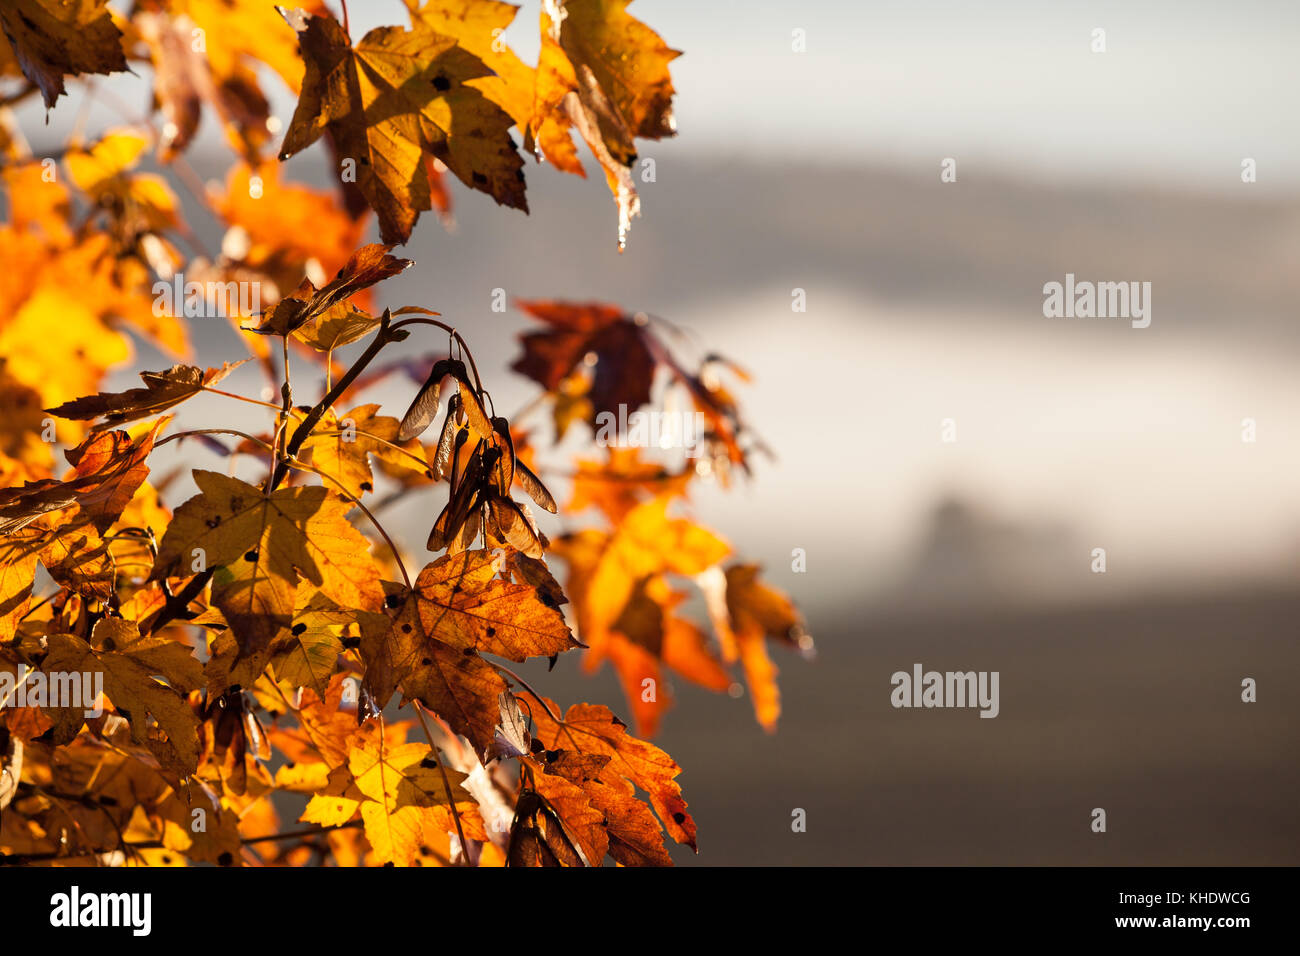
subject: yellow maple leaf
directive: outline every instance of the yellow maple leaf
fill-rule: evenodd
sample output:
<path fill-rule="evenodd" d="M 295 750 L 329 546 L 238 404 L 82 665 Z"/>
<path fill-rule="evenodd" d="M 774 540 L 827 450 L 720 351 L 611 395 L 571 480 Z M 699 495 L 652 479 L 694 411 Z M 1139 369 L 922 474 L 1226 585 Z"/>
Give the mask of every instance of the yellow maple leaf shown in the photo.
<path fill-rule="evenodd" d="M 243 481 L 213 472 L 196 470 L 193 474 L 201 493 L 178 507 L 162 541 L 152 579 L 189 574 L 209 566 L 219 569 L 213 583 L 213 604 L 219 608 L 239 642 L 238 661 L 261 653 L 291 621 L 300 576 L 341 607 L 377 611 L 384 600 L 377 569 L 363 537 L 345 518 L 352 505 L 319 486 L 279 489 L 268 496 Z"/>
<path fill-rule="evenodd" d="M 453 826 L 449 805 L 454 801 L 463 826 L 480 838 L 486 838 L 476 804 L 462 785 L 467 775 L 448 768 L 440 768 L 428 745 L 419 743 L 391 744 L 383 739 L 374 723 L 363 726 L 353 738 L 346 768 L 340 767 L 328 775 L 326 793 L 314 795 L 300 819 L 326 826 L 339 826 L 360 812 L 367 838 L 380 861 L 409 866 L 419 851 L 426 828 L 448 829 Z"/>
<path fill-rule="evenodd" d="M 307 462 L 336 481 L 355 497 L 374 490 L 374 479 L 369 460 L 371 455 L 399 471 L 414 471 L 431 475 L 422 444 L 413 439 L 403 443 L 397 443 L 398 420 L 390 416 L 377 415 L 380 405 L 373 403 L 357 407 L 340 416 L 329 410 L 322 418 L 302 446 L 301 453 Z"/>
<path fill-rule="evenodd" d="M 183 686 L 182 672 L 168 667 L 184 649 L 178 644 L 163 641 L 175 652 L 151 642 L 139 650 L 155 652 L 152 656 L 134 654 L 132 641 L 119 646 L 114 639 L 127 636 L 134 627 L 133 623 L 100 621 L 92 637 L 93 645 L 72 634 L 52 634 L 48 636 L 49 653 L 41 664 L 45 672 L 90 673 L 102 676 L 104 692 L 119 714 L 127 718 L 135 741 L 147 743 L 165 767 L 180 775 L 188 775 L 197 769 L 199 745 L 197 717 L 175 687 L 161 684 L 152 677 L 153 673 L 165 673 Z M 147 734 L 146 714 L 153 716 L 166 739 Z M 142 640 L 135 630 L 135 644 Z"/>
<path fill-rule="evenodd" d="M 457 45 L 454 37 L 439 35 L 417 21 L 412 31 L 397 27 L 375 27 L 353 48 L 341 25 L 331 18 L 294 11 L 285 15 L 297 31 L 307 70 L 302 93 L 279 156 L 285 160 L 313 143 L 328 128 L 340 155 L 353 162 L 358 187 L 379 218 L 381 234 L 386 243 L 406 242 L 420 212 L 432 208 L 430 185 L 424 162 L 427 153 L 440 160 L 467 185 L 490 194 L 500 203 L 526 210 L 521 159 L 508 133 L 512 118 L 467 81 L 491 75 L 482 61 Z"/>

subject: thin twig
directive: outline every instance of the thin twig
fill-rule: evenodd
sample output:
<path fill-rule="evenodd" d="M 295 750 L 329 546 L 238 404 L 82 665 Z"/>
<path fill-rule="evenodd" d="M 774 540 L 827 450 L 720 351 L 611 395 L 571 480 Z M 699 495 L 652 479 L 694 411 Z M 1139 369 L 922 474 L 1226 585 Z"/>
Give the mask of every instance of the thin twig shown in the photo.
<path fill-rule="evenodd" d="M 476 389 L 480 392 L 484 391 L 475 361 L 466 341 L 454 327 L 435 319 L 426 317 L 417 317 L 400 320 L 392 325 L 392 330 L 397 330 L 408 325 L 419 324 L 429 325 L 440 329 L 446 332 L 460 345 L 464 357 L 468 359 L 474 375 Z"/>
<path fill-rule="evenodd" d="M 390 315 L 386 309 L 381 320 L 378 333 L 367 348 L 322 400 L 308 412 L 291 437 L 285 449 L 286 458 L 296 458 L 298 452 L 324 414 L 345 392 L 352 383 L 385 346 L 396 340 L 391 333 L 395 330 L 390 324 Z M 277 464 L 267 486 L 274 490 L 287 475 L 288 465 L 286 461 L 282 460 Z"/>
<path fill-rule="evenodd" d="M 415 704 L 415 710 L 436 762 L 447 793 L 447 802 L 452 815 L 460 842 L 461 852 L 461 858 L 466 865 L 468 861 L 468 847 L 462 827 L 460 815 L 456 807 L 449 779 L 439 753 L 438 747 L 434 741 L 423 712 L 422 704 L 417 700 Z"/>
<path fill-rule="evenodd" d="M 207 386 L 200 386 L 201 390 L 233 399 L 267 408 L 279 412 L 282 406 L 276 404 L 255 399 Z"/>
<path fill-rule="evenodd" d="M 269 450 L 271 446 L 260 439 L 241 431 L 222 428 L 207 428 L 188 430 L 172 434 L 156 442 L 152 447 L 155 449 L 164 445 L 171 441 L 194 435 L 207 434 L 226 434 L 241 437 L 260 446 Z"/>
<path fill-rule="evenodd" d="M 358 436 L 368 438 L 404 455 L 419 464 L 424 471 L 429 471 L 430 463 L 411 452 L 392 442 L 368 432 L 355 428 L 350 431 Z M 317 432 L 316 435 L 320 437 L 338 437 L 342 435 L 343 430 L 331 432 Z"/>

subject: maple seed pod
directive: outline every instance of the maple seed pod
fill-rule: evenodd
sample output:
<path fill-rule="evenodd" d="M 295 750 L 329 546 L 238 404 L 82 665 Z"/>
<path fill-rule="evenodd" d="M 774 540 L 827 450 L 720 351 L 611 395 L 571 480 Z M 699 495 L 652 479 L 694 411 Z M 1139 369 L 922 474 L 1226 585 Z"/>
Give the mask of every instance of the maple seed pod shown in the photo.
<path fill-rule="evenodd" d="M 439 438 L 432 469 L 434 480 L 441 480 L 448 471 L 448 466 L 451 462 L 453 448 L 458 432 L 456 420 L 459 413 L 460 399 L 459 394 L 453 394 L 448 401 L 448 409 Z"/>
<path fill-rule="evenodd" d="M 517 479 L 526 492 L 538 506 L 553 514 L 558 513 L 558 509 L 555 499 L 537 476 L 521 461 L 516 460 L 515 465 Z"/>
<path fill-rule="evenodd" d="M 491 424 L 497 440 L 501 446 L 501 458 L 496 472 L 499 494 L 508 497 L 514 480 L 515 458 L 514 446 L 508 422 L 505 418 L 499 416 L 491 418 Z"/>
<path fill-rule="evenodd" d="M 459 370 L 453 368 L 451 374 L 458 380 L 458 391 L 461 397 L 461 409 L 467 422 L 481 438 L 492 437 L 493 429 L 473 388 L 469 382 L 462 363 L 454 363 L 460 366 Z"/>
<path fill-rule="evenodd" d="M 412 439 L 423 433 L 432 423 L 438 412 L 441 382 L 450 372 L 450 360 L 443 359 L 434 364 L 429 375 L 415 397 L 401 421 L 397 436 L 397 442 L 403 443 Z"/>

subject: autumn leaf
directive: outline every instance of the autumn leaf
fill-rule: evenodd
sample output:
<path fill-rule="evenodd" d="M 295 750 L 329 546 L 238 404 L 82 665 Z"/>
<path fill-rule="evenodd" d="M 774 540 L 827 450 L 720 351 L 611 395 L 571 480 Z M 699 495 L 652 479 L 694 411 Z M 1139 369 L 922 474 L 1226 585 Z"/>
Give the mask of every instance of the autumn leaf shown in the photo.
<path fill-rule="evenodd" d="M 127 329 L 137 330 L 166 353 L 183 359 L 190 351 L 184 327 L 173 315 L 155 313 L 148 290 L 153 278 L 133 252 L 121 247 L 123 237 L 93 228 L 100 222 L 82 224 L 76 241 L 70 243 L 64 233 L 51 233 L 50 220 L 69 198 L 61 182 L 29 182 L 24 195 L 16 191 L 23 181 L 5 175 L 12 211 L 28 218 L 21 229 L 0 226 L 0 252 L 7 264 L 6 280 L 0 290 L 0 354 L 6 357 L 6 376 L 38 392 L 43 408 L 98 391 L 104 373 L 133 354 Z M 57 438 L 71 444 L 85 436 L 83 428 L 60 422 Z M 137 234 L 129 239 L 135 251 L 145 238 Z M 33 166 L 39 172 L 54 172 Z"/>
<path fill-rule="evenodd" d="M 764 583 L 758 578 L 761 569 L 758 565 L 739 563 L 726 568 L 726 603 L 733 630 L 751 630 L 793 647 L 807 647 L 808 643 L 801 616 L 788 596 Z"/>
<path fill-rule="evenodd" d="M 460 815 L 477 813 L 473 800 L 461 785 L 466 775 L 452 769 L 440 768 L 428 745 L 416 743 L 388 746 L 373 724 L 360 729 L 352 742 L 347 766 L 329 774 L 327 792 L 313 797 L 300 819 L 328 826 L 340 826 L 360 811 L 367 838 L 380 860 L 409 866 L 419 851 L 426 827 L 449 829 L 452 825 L 449 804 L 454 802 Z M 480 820 L 475 830 L 484 837 Z"/>
<path fill-rule="evenodd" d="M 361 240 L 367 219 L 354 219 L 339 207 L 331 192 L 283 180 L 279 162 L 268 162 L 255 166 L 242 163 L 231 168 L 224 191 L 212 196 L 214 208 L 229 229 L 224 245 L 241 264 L 272 276 L 281 295 L 296 290 L 310 263 L 320 266 L 320 281 L 343 268 Z M 364 290 L 354 293 L 355 303 L 364 308 L 368 306 Z M 292 32 L 271 9 L 273 21 L 292 36 Z"/>
<path fill-rule="evenodd" d="M 397 418 L 376 414 L 381 406 L 373 403 L 354 408 L 341 416 L 329 411 L 324 415 L 303 444 L 301 454 L 305 461 L 328 476 L 356 498 L 374 490 L 374 479 L 369 460 L 372 456 L 397 471 L 411 471 L 432 476 L 421 445 L 415 441 L 399 442 Z"/>
<path fill-rule="evenodd" d="M 583 660 L 584 669 L 594 672 L 607 657 L 616 668 L 639 732 L 651 736 L 673 699 L 661 668 L 670 668 L 690 681 L 715 691 L 725 690 L 732 682 L 703 631 L 674 611 L 686 596 L 669 586 L 668 575 L 692 578 L 711 569 L 730 552 L 727 543 L 688 519 L 668 517 L 672 495 L 662 495 L 629 508 L 610 532 L 587 528 L 552 541 L 552 552 L 570 566 L 565 590 L 574 603 L 579 635 L 589 648 Z M 657 692 L 648 700 L 644 693 L 645 680 L 652 680 Z"/>
<path fill-rule="evenodd" d="M 72 289 L 43 282 L 0 327 L 0 353 L 8 358 L 7 368 L 16 380 L 38 392 L 44 408 L 97 391 L 105 371 L 132 356 L 130 342 L 125 336 L 108 328 L 92 306 Z"/>
<path fill-rule="evenodd" d="M 377 283 L 400 273 L 415 263 L 389 254 L 390 245 L 369 244 L 357 250 L 329 283 L 317 290 L 309 279 L 304 279 L 298 290 L 292 295 L 282 299 L 268 311 L 261 325 L 252 330 L 262 334 L 288 335 L 311 320 L 325 315 L 361 291 Z"/>
<path fill-rule="evenodd" d="M 263 0 L 168 0 L 168 7 L 178 21 L 186 18 L 204 32 L 204 53 L 218 82 L 225 84 L 252 72 L 258 63 L 265 63 L 280 77 L 291 91 L 298 93 L 303 77 L 303 64 L 298 52 L 295 33 L 284 21 L 274 5 Z M 312 14 L 326 14 L 326 5 L 319 0 L 305 0 L 297 5 Z"/>
<path fill-rule="evenodd" d="M 602 656 L 604 636 L 616 625 L 640 583 L 650 576 L 670 573 L 690 577 L 702 573 L 729 554 L 729 546 L 715 535 L 685 518 L 668 517 L 669 498 L 660 496 L 633 508 L 611 534 L 590 528 L 555 540 L 553 552 L 567 562 L 571 570 L 565 590 L 576 605 L 580 636 L 590 647 L 587 666 L 594 666 Z"/>
<path fill-rule="evenodd" d="M 525 333 L 521 337 L 525 353 L 510 367 L 552 391 L 558 390 L 565 379 L 590 356 L 594 356 L 593 378 L 585 397 L 589 400 L 593 428 L 601 414 L 618 416 L 620 404 L 630 413 L 649 402 L 657 361 L 644 321 L 628 315 L 617 305 L 533 300 L 515 302 L 520 309 L 549 326 L 548 330 Z"/>
<path fill-rule="evenodd" d="M 38 556 L 44 545 L 44 534 L 41 530 L 28 528 L 18 531 L 0 535 L 0 645 L 9 642 L 15 635 L 18 624 L 27 613 L 31 603 L 31 592 Z"/>
<path fill-rule="evenodd" d="M 341 607 L 322 594 L 300 586 L 296 595 L 294 613 L 288 634 L 283 634 L 274 641 L 270 649 L 270 665 L 277 678 L 295 687 L 310 687 L 325 699 L 330 681 L 339 667 L 339 657 L 344 651 L 344 640 L 359 640 L 360 630 L 358 619 L 368 612 Z"/>
<path fill-rule="evenodd" d="M 168 163 L 189 146 L 199 126 L 203 105 L 209 105 L 225 125 L 230 144 L 253 164 L 271 135 L 269 102 L 258 79 L 258 65 L 266 62 L 296 94 L 304 72 L 294 34 L 271 4 L 257 0 L 168 0 L 165 11 L 138 10 L 129 23 L 147 48 L 154 71 L 154 97 L 166 120 L 160 144 L 160 159 Z M 309 0 L 305 5 L 314 13 L 324 12 L 322 4 Z"/>
<path fill-rule="evenodd" d="M 413 21 L 425 26 L 434 34 L 455 37 L 457 45 L 483 62 L 492 72 L 468 82 L 507 112 L 521 131 L 525 130 L 531 117 L 533 102 L 534 72 L 500 40 L 501 35 L 513 20 L 518 8 L 512 4 L 493 0 L 405 0 Z"/>
<path fill-rule="evenodd" d="M 730 660 L 739 659 L 746 677 L 758 722 L 769 732 L 774 732 L 780 712 L 780 696 L 776 681 L 778 671 L 767 652 L 767 639 L 772 639 L 808 653 L 812 647 L 811 637 L 804 630 L 802 617 L 786 595 L 758 580 L 759 566 L 752 564 L 734 564 L 726 569 L 723 580 L 725 615 L 718 613 L 716 595 L 705 592 L 710 597 L 715 625 L 723 638 L 723 650 Z"/>
<path fill-rule="evenodd" d="M 204 103 L 212 108 L 226 126 L 229 139 L 247 160 L 254 163 L 271 136 L 267 126 L 270 109 L 253 72 L 243 65 L 232 65 L 232 72 L 222 77 L 214 73 L 211 60 L 206 54 L 206 33 L 202 45 L 195 41 L 193 21 L 142 10 L 131 21 L 147 47 L 154 74 L 154 97 L 165 120 L 159 146 L 159 157 L 163 163 L 170 162 L 187 149 L 198 130 Z"/>
<path fill-rule="evenodd" d="M 66 418 L 84 420 L 103 417 L 104 421 L 93 427 L 92 431 L 100 431 L 143 418 L 158 414 L 198 394 L 207 386 L 215 384 L 245 362 L 241 361 L 203 370 L 198 367 L 178 364 L 165 371 L 140 373 L 146 388 L 129 390 L 119 393 L 103 393 L 74 400 L 46 410 L 51 414 Z"/>
<path fill-rule="evenodd" d="M 109 553 L 108 543 L 86 520 L 79 520 L 79 509 L 75 507 L 54 518 L 43 517 L 24 530 L 35 531 L 42 535 L 41 564 L 57 583 L 96 600 L 107 601 L 113 596 L 116 570 Z"/>
<path fill-rule="evenodd" d="M 636 796 L 635 788 L 625 777 L 607 769 L 612 758 L 602 755 L 561 750 L 542 753 L 546 773 L 535 778 L 539 791 L 547 796 L 570 830 L 577 833 L 589 855 L 598 861 L 606 852 L 623 866 L 672 866 L 672 860 L 664 845 L 664 830 L 650 808 Z M 595 824 L 582 825 L 594 814 Z"/>
<path fill-rule="evenodd" d="M 736 465 L 749 472 L 748 454 L 750 450 L 760 450 L 771 456 L 771 452 L 751 431 L 742 419 L 738 404 L 730 392 L 723 385 L 718 370 L 725 369 L 742 381 L 750 381 L 748 373 L 733 362 L 715 354 L 704 356 L 697 373 L 688 372 L 670 357 L 667 363 L 675 380 L 685 388 L 698 412 L 704 417 L 705 427 L 696 455 L 710 465 L 713 473 L 725 484 L 730 466 Z"/>
<path fill-rule="evenodd" d="M 544 560 L 531 557 L 519 551 L 511 551 L 507 553 L 505 565 L 511 576 L 517 582 L 533 586 L 537 591 L 539 599 L 549 606 L 558 608 L 569 601 L 562 588 Z"/>
<path fill-rule="evenodd" d="M 358 724 L 356 714 L 342 708 L 346 676 L 339 672 L 330 679 L 324 693 L 320 694 L 309 688 L 303 691 L 301 703 L 296 709 L 297 727 L 274 727 L 268 733 L 276 749 L 296 765 L 311 764 L 323 765 L 323 772 L 312 778 L 317 783 L 311 783 L 304 792 L 311 792 L 324 786 L 324 781 L 330 770 L 346 764 L 350 744 Z M 273 696 L 281 709 L 285 705 L 278 693 Z"/>
<path fill-rule="evenodd" d="M 685 496 L 691 477 L 691 472 L 672 473 L 659 463 L 641 460 L 639 448 L 610 446 L 606 450 L 609 458 L 604 462 L 579 458 L 572 484 L 568 511 L 579 512 L 589 507 L 596 507 L 616 526 L 638 505 L 653 497 Z"/>
<path fill-rule="evenodd" d="M 103 74 L 127 70 L 127 66 L 122 46 L 122 35 L 113 21 L 107 0 L 8 0 L 0 9 L 0 25 L 25 76 L 40 88 L 47 110 L 53 108 L 56 100 L 65 92 L 64 76 L 87 73 Z"/>
<path fill-rule="evenodd" d="M 543 29 L 544 43 L 557 43 L 569 60 L 579 82 L 579 94 L 585 106 L 597 113 L 602 136 L 612 145 L 618 136 L 659 139 L 677 134 L 672 108 L 673 88 L 667 65 L 682 53 L 669 48 L 653 30 L 626 12 L 632 0 L 544 0 L 544 10 L 551 20 Z M 622 160 L 627 159 L 631 143 L 620 143 L 610 148 Z M 598 103 L 602 97 L 608 101 L 605 106 Z"/>
<path fill-rule="evenodd" d="M 458 45 L 483 61 L 493 74 L 468 82 L 508 113 L 521 132 L 526 132 L 533 120 L 537 80 L 535 69 L 527 65 L 502 41 L 501 36 L 514 20 L 518 6 L 495 0 L 406 0 L 413 21 L 417 20 L 437 33 L 455 36 Z M 567 132 L 556 120 L 544 120 L 534 139 L 547 160 L 566 172 L 582 173 L 571 138 Z"/>
<path fill-rule="evenodd" d="M 32 157 L 15 150 L 14 162 L 0 169 L 0 181 L 5 187 L 8 196 L 10 225 L 16 233 L 37 233 L 44 242 L 61 248 L 72 240 L 72 231 L 69 224 L 71 208 L 69 192 L 60 182 L 49 182 L 48 171 Z"/>
<path fill-rule="evenodd" d="M 140 440 L 134 440 L 124 431 L 105 432 L 92 436 L 75 448 L 64 453 L 74 470 L 66 480 L 45 479 L 0 491 L 0 536 L 24 527 L 42 515 L 76 506 L 80 520 L 75 525 L 90 524 L 101 533 L 107 530 L 126 507 L 150 471 L 145 461 L 157 436 L 169 419 L 161 418 Z"/>
<path fill-rule="evenodd" d="M 675 779 L 682 770 L 663 750 L 627 733 L 626 726 L 607 708 L 600 705 L 574 704 L 558 722 L 552 715 L 559 712 L 553 702 L 538 700 L 532 714 L 537 727 L 536 736 L 548 750 L 575 749 L 585 754 L 608 757 L 610 762 L 602 774 L 615 782 L 622 778 L 647 794 L 660 822 L 674 840 L 696 849 L 696 826 L 681 795 L 681 788 Z"/>
<path fill-rule="evenodd" d="M 491 747 L 500 713 L 499 698 L 508 685 L 493 667 L 472 649 L 440 638 L 445 632 L 427 622 L 440 623 L 436 617 L 419 613 L 419 598 L 412 594 L 392 620 L 380 615 L 369 619 L 362 635 L 361 653 L 366 665 L 366 682 L 379 707 L 385 705 L 399 687 L 407 700 L 417 700 L 446 720 L 454 731 L 466 737 L 481 756 Z"/>
<path fill-rule="evenodd" d="M 512 118 L 468 82 L 492 73 L 482 61 L 457 45 L 454 38 L 435 33 L 417 20 L 412 30 L 385 26 L 373 29 L 353 48 L 341 25 L 334 19 L 291 10 L 284 15 L 297 32 L 307 71 L 303 91 L 279 155 L 285 160 L 315 142 L 328 129 L 339 153 L 354 164 L 357 185 L 378 216 L 384 242 L 405 243 L 420 212 L 433 207 L 424 157 L 432 154 L 468 185 L 490 194 L 500 203 L 526 210 L 521 159 L 508 133 Z"/>
<path fill-rule="evenodd" d="M 427 632 L 455 648 L 497 655 L 518 662 L 537 656 L 550 656 L 581 646 L 573 637 L 560 612 L 542 600 L 533 586 L 509 582 L 497 576 L 497 560 L 491 551 L 481 550 L 445 556 L 426 566 L 415 582 L 416 612 Z"/>
<path fill-rule="evenodd" d="M 292 621 L 299 576 L 341 607 L 377 611 L 384 600 L 377 569 L 362 535 L 345 519 L 351 505 L 319 486 L 280 489 L 269 495 L 239 480 L 212 472 L 195 470 L 193 474 L 201 493 L 178 507 L 162 541 L 152 579 L 191 574 L 196 553 L 206 565 L 220 569 L 213 583 L 213 603 L 219 608 L 240 642 L 236 660 L 260 654 Z"/>
<path fill-rule="evenodd" d="M 133 622 L 102 620 L 96 625 L 91 644 L 72 634 L 51 634 L 48 638 L 50 651 L 40 665 L 45 672 L 102 674 L 104 690 L 116 711 L 130 721 L 134 741 L 148 744 L 165 767 L 184 777 L 198 767 L 198 719 L 181 693 L 197 685 L 197 663 L 180 644 L 141 638 Z M 146 735 L 145 714 L 152 715 L 167 739 Z M 154 673 L 167 677 L 168 685 L 154 679 Z"/>
<path fill-rule="evenodd" d="M 163 417 L 141 440 L 133 441 L 126 432 L 119 431 L 93 436 L 64 455 L 75 468 L 66 480 L 44 479 L 0 491 L 0 634 L 9 632 L 26 608 L 32 582 L 32 561 L 37 558 L 56 582 L 97 600 L 112 598 L 116 569 L 103 535 L 122 514 L 149 472 L 144 460 L 167 419 Z"/>
<path fill-rule="evenodd" d="M 73 468 L 72 476 L 66 483 L 82 511 L 100 531 L 107 529 L 123 512 L 148 474 L 146 460 L 158 436 L 170 420 L 168 416 L 156 421 L 149 431 L 134 439 L 125 431 L 114 431 L 93 436 L 74 449 L 64 453 Z"/>
<path fill-rule="evenodd" d="M 177 226 L 179 203 L 164 178 L 154 174 L 132 172 L 150 142 L 144 134 L 131 129 L 112 129 L 89 147 L 69 150 L 65 158 L 71 180 L 95 205 L 113 209 L 130 232 L 161 232 Z"/>
<path fill-rule="evenodd" d="M 717 693 L 729 690 L 732 679 L 704 631 L 691 621 L 678 615 L 674 609 L 687 598 L 687 594 L 672 589 L 663 575 L 652 575 L 640 580 L 607 636 L 604 648 L 619 678 L 633 715 L 637 732 L 650 738 L 656 734 L 663 715 L 673 705 L 673 693 L 664 671 L 669 670 L 696 684 Z M 648 680 L 657 692 L 648 698 L 645 692 Z"/>
<path fill-rule="evenodd" d="M 6 360 L 0 358 L 0 406 L 6 410 L 0 421 L 0 454 L 31 469 L 33 474 L 48 469 L 53 461 L 50 444 L 40 438 L 45 424 L 45 417 L 40 405 L 40 393 L 14 379 L 5 372 Z"/>
<path fill-rule="evenodd" d="M 319 351 L 328 352 L 360 340 L 379 327 L 382 320 L 348 303 L 340 303 L 311 318 L 292 333 L 294 339 Z"/>
<path fill-rule="evenodd" d="M 640 201 L 632 178 L 632 167 L 637 158 L 634 138 L 660 139 L 677 133 L 672 111 L 673 88 L 667 64 L 681 53 L 670 49 L 654 31 L 625 12 L 630 0 L 544 0 L 541 16 L 542 47 L 538 65 L 534 113 L 526 148 L 540 135 L 543 143 L 554 143 L 554 134 L 545 135 L 544 123 L 573 124 L 600 163 L 618 207 L 618 248 L 623 250 L 632 219 L 640 214 Z"/>

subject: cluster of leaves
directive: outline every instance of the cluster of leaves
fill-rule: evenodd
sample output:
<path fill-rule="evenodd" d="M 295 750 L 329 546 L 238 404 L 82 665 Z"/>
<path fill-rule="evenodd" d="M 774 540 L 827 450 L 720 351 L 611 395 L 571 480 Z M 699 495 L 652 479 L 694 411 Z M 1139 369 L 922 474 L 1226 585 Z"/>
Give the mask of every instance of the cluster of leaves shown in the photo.
<path fill-rule="evenodd" d="M 500 39 L 518 9 L 500 0 L 406 0 L 411 26 L 380 26 L 354 44 L 345 21 L 341 24 L 320 0 L 305 0 L 302 8 L 286 9 L 261 0 L 137 0 L 129 18 L 117 18 L 103 0 L 15 0 L 0 11 L 0 24 L 9 43 L 0 43 L 0 76 L 24 76 L 49 108 L 65 93 L 65 76 L 122 71 L 135 60 L 153 68 L 155 105 L 166 121 L 158 141 L 159 159 L 173 161 L 192 143 L 205 107 L 214 112 L 249 165 L 257 168 L 275 126 L 256 68 L 265 63 L 300 97 L 278 155 L 284 160 L 325 137 L 349 184 L 348 209 L 373 208 L 385 243 L 405 243 L 422 211 L 448 211 L 444 173 L 508 206 L 527 211 L 523 156 L 509 132 L 516 128 L 527 151 L 565 172 L 586 176 L 572 135 L 575 129 L 600 164 L 618 207 L 620 249 L 640 205 L 632 174 L 638 138 L 658 139 L 676 134 L 668 63 L 680 54 L 625 10 L 631 0 L 543 0 L 538 66 L 528 66 Z"/>
<path fill-rule="evenodd" d="M 797 610 L 712 532 L 679 514 L 693 485 L 747 471 L 756 443 L 721 378 L 740 369 L 713 355 L 689 369 L 669 345 L 666 323 L 604 304 L 519 302 L 545 328 L 525 334 L 516 368 L 544 390 L 528 410 L 549 408 L 556 442 L 574 427 L 596 429 L 603 414 L 682 397 L 706 422 L 699 456 L 672 466 L 618 446 L 578 463 L 562 508 L 545 485 L 534 432 L 497 414 L 465 338 L 426 307 L 376 310 L 373 289 L 412 264 L 391 252 L 442 190 L 441 169 L 511 205 L 524 203 L 510 127 L 560 168 L 579 169 L 568 127 L 575 126 L 605 169 L 626 216 L 633 137 L 670 134 L 669 50 L 617 0 L 547 0 L 539 67 L 527 67 L 496 40 L 515 8 L 489 0 L 433 0 L 411 9 L 412 27 L 373 30 L 356 46 L 323 4 L 284 18 L 257 0 L 141 0 L 124 19 L 98 1 L 17 0 L 1 9 L 0 75 L 21 76 L 53 106 L 70 76 L 119 70 L 139 56 L 153 64 L 155 117 L 63 151 L 67 186 L 27 147 L 7 108 L 0 108 L 0 144 L 9 218 L 0 235 L 12 271 L 0 298 L 0 863 L 525 865 L 670 864 L 664 837 L 696 846 L 675 762 L 649 741 L 670 701 L 668 672 L 717 692 L 733 688 L 732 667 L 745 674 L 760 724 L 773 728 L 780 708 L 768 641 L 808 647 Z M 217 388 L 242 361 L 205 369 L 191 363 L 185 321 L 155 307 L 147 290 L 176 273 L 259 283 L 265 310 L 231 317 L 277 403 Z M 325 133 L 337 155 L 363 158 L 357 184 L 387 243 L 361 245 L 368 215 L 346 197 L 284 182 L 260 154 L 270 132 L 257 64 L 266 64 L 301 96 L 281 154 L 297 152 Z M 220 255 L 203 252 L 165 178 L 136 169 L 148 149 L 180 174 L 204 103 L 221 117 L 241 158 L 221 192 L 199 187 L 194 197 L 226 230 Z M 557 706 L 509 666 L 582 649 L 589 668 L 609 658 L 625 687 L 637 735 L 604 705 Z M 435 557 L 417 573 L 377 515 L 397 500 L 442 500 L 426 544 Z M 190 470 L 197 493 L 170 510 L 162 498 L 181 473 L 152 474 L 161 446 L 200 443 L 228 459 L 229 471 Z M 175 427 L 177 408 L 198 398 L 260 406 L 266 431 Z M 101 391 L 107 370 L 129 359 L 135 336 L 179 361 L 124 392 Z M 418 387 L 401 419 L 351 397 L 395 372 L 414 372 Z M 18 692 L 75 672 L 103 690 L 102 707 Z M 430 327 L 446 337 L 447 351 L 376 365 L 380 354 Z M 531 508 L 600 518 L 548 538 Z M 309 405 L 295 402 L 304 360 L 326 383 Z M 705 612 L 697 622 L 681 611 L 693 587 Z M 284 830 L 280 818 L 298 797 L 300 828 Z M 339 364 L 336 350 L 366 343 L 351 363 Z M 566 565 L 563 585 L 551 572 L 549 556 Z"/>

